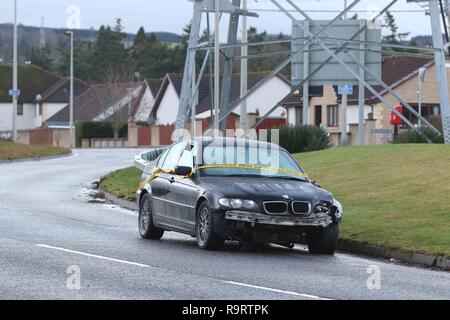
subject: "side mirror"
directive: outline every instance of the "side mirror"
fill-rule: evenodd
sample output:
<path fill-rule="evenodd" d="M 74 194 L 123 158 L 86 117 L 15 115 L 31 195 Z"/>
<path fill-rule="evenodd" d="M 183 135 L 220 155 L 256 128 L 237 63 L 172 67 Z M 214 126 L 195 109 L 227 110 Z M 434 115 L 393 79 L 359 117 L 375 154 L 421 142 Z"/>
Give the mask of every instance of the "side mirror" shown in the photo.
<path fill-rule="evenodd" d="M 175 169 L 175 174 L 179 176 L 187 176 L 191 174 L 193 169 L 190 167 L 180 166 Z"/>
<path fill-rule="evenodd" d="M 310 182 L 315 186 L 322 189 L 322 186 L 315 181 Z"/>

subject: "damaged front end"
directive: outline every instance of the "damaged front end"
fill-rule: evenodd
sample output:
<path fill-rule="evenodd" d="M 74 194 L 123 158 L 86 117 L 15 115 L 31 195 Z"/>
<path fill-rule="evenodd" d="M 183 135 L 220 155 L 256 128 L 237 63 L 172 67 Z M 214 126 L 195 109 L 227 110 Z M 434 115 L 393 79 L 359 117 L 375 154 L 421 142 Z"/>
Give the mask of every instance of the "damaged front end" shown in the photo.
<path fill-rule="evenodd" d="M 343 215 L 342 205 L 336 200 L 332 203 L 316 205 L 310 213 L 301 215 L 287 214 L 272 215 L 260 212 L 253 212 L 234 210 L 226 211 L 223 216 L 223 233 L 228 237 L 237 240 L 246 242 L 275 243 L 283 244 L 288 243 L 305 243 L 305 238 L 310 232 L 319 228 L 326 228 L 333 224 L 339 223 Z"/>

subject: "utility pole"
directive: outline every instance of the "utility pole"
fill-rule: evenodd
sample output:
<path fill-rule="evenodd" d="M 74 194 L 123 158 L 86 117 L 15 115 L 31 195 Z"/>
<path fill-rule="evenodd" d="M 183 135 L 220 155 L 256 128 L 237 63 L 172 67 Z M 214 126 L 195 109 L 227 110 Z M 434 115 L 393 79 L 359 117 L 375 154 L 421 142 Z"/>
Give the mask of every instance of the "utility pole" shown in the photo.
<path fill-rule="evenodd" d="M 70 35 L 70 100 L 69 133 L 69 145 L 72 150 L 74 147 L 73 141 L 74 139 L 73 129 L 74 125 L 74 58 L 73 39 L 74 35 L 73 31 L 67 31 L 66 33 Z"/>
<path fill-rule="evenodd" d="M 344 0 L 344 11 L 347 7 L 347 3 L 348 5 L 347 1 L 348 0 Z M 345 12 L 344 19 L 347 20 L 347 12 Z"/>
<path fill-rule="evenodd" d="M 220 0 L 215 0 L 215 30 L 214 53 L 214 129 L 217 130 L 215 134 L 216 134 L 220 127 L 220 117 L 219 113 L 220 109 Z"/>
<path fill-rule="evenodd" d="M 17 39 L 18 35 L 17 28 L 17 0 L 14 0 L 14 11 L 13 34 L 13 89 L 14 93 L 17 93 L 18 87 L 18 56 Z M 12 128 L 12 141 L 15 142 L 17 141 L 17 112 L 18 98 L 19 98 L 17 94 L 13 94 L 12 97 L 13 101 Z"/>
<path fill-rule="evenodd" d="M 245 58 L 248 54 L 248 47 L 246 44 L 248 41 L 248 35 L 247 16 L 243 14 L 242 21 L 242 41 L 243 45 L 241 51 L 241 56 L 243 57 L 241 60 L 241 89 L 240 93 L 241 95 L 241 99 L 247 95 L 248 89 L 248 60 Z M 245 133 L 248 127 L 248 123 L 247 118 L 248 118 L 247 111 L 247 99 L 243 99 L 241 106 L 240 125 L 240 129 Z M 243 0 L 242 9 L 247 12 L 247 0 Z"/>

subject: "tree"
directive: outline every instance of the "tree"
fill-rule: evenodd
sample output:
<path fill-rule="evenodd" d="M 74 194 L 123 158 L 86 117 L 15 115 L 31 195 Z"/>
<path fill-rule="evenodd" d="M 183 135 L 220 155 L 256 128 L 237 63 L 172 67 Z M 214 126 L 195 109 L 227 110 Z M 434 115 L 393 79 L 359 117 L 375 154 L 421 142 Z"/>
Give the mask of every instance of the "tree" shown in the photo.
<path fill-rule="evenodd" d="M 99 90 L 96 97 L 96 101 L 103 107 L 103 113 L 97 116 L 96 120 L 110 124 L 114 133 L 114 139 L 118 139 L 120 130 L 125 126 L 130 116 L 132 111 L 129 107 L 130 103 L 129 98 L 130 100 L 128 89 L 136 89 L 137 83 L 133 82 L 133 72 L 129 67 L 119 66 L 110 66 L 106 71 L 106 82 L 102 86 L 104 90 Z M 124 108 L 127 108 L 128 112 L 123 112 Z"/>
<path fill-rule="evenodd" d="M 394 15 L 389 11 L 387 11 L 385 17 L 385 27 L 389 28 L 390 34 L 386 36 L 383 38 L 383 42 L 389 44 L 393 44 L 398 45 L 408 37 L 410 33 L 399 33 L 399 29 L 396 22 Z"/>
<path fill-rule="evenodd" d="M 30 51 L 28 58 L 31 62 L 33 64 L 46 70 L 53 70 L 54 65 L 53 64 L 53 60 L 51 56 L 51 49 L 47 46 L 46 46 L 42 48 L 35 48 L 33 47 Z"/>
<path fill-rule="evenodd" d="M 128 53 L 123 43 L 126 35 L 123 31 L 123 27 L 121 23 L 121 19 L 117 19 L 114 28 L 107 26 L 101 26 L 98 37 L 93 49 L 90 79 L 93 82 L 101 82 L 107 79 L 108 70 L 114 67 L 122 67 L 129 63 Z"/>

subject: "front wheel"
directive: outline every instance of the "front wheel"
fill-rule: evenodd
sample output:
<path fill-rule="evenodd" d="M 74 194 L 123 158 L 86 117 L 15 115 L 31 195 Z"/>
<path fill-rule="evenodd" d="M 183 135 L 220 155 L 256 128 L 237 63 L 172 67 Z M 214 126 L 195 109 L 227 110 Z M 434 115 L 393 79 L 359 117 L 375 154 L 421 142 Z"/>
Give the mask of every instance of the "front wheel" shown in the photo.
<path fill-rule="evenodd" d="M 197 212 L 196 233 L 197 242 L 200 249 L 209 250 L 213 250 L 221 248 L 224 244 L 224 239 L 215 233 L 214 228 L 214 218 L 211 210 L 207 202 L 205 200 L 200 206 Z"/>
<path fill-rule="evenodd" d="M 156 227 L 153 224 L 153 219 L 151 207 L 151 200 L 150 196 L 147 192 L 143 197 L 140 204 L 139 213 L 139 232 L 142 238 L 145 239 L 157 240 L 161 239 L 164 233 L 164 230 Z"/>
<path fill-rule="evenodd" d="M 325 228 L 318 228 L 311 232 L 308 236 L 308 244 L 309 252 L 313 254 L 317 254 L 332 255 L 334 254 L 337 248 L 339 236 L 339 224 L 337 223 L 329 226 Z"/>

